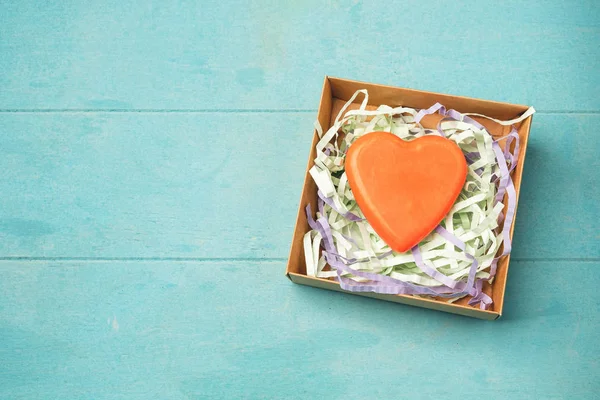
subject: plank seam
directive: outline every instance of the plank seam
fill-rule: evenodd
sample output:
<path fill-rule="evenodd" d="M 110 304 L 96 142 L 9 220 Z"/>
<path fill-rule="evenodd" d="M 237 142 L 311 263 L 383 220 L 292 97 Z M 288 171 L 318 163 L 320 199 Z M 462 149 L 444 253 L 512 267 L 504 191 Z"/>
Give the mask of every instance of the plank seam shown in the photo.
<path fill-rule="evenodd" d="M 237 261 L 242 262 L 265 261 L 287 261 L 287 258 L 279 258 L 275 257 L 271 258 L 256 258 L 240 257 L 236 258 L 204 257 L 40 257 L 18 256 L 10 256 L 6 257 L 0 257 L 0 261 L 160 261 L 176 261 L 197 261 L 208 262 Z"/>
<path fill-rule="evenodd" d="M 316 113 L 317 109 L 68 109 L 0 109 L 0 113 L 172 113 L 176 114 L 181 113 L 199 114 L 208 113 Z M 546 114 L 550 115 L 555 114 L 580 115 L 593 115 L 600 114 L 599 110 L 579 110 L 575 111 L 567 110 L 562 111 L 558 110 L 537 110 L 536 114 Z"/>
<path fill-rule="evenodd" d="M 275 262 L 286 262 L 287 258 L 280 257 L 256 258 L 244 257 L 234 258 L 204 257 L 41 257 L 19 256 L 9 256 L 7 257 L 0 257 L 0 261 L 155 261 L 160 262 L 164 261 L 183 262 L 189 261 L 206 262 L 254 262 L 258 261 Z M 511 258 L 511 261 L 522 262 L 600 262 L 600 258 L 592 257 L 588 258 Z"/>
<path fill-rule="evenodd" d="M 316 113 L 317 109 L 0 109 L 0 113 Z"/>

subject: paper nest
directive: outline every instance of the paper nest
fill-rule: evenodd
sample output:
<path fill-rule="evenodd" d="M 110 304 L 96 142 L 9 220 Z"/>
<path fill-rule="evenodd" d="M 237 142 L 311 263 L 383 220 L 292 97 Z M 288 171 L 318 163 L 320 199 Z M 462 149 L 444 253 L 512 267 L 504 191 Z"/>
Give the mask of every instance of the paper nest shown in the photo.
<path fill-rule="evenodd" d="M 518 136 L 514 127 L 510 134 L 495 140 L 483 126 L 469 116 L 436 104 L 426 110 L 382 105 L 376 110 L 367 110 L 368 92 L 360 89 L 346 104 L 339 113 L 333 126 L 324 134 L 317 122 L 316 126 L 320 139 L 316 147 L 317 156 L 310 172 L 318 188 L 319 207 L 314 220 L 309 205 L 306 216 L 312 229 L 304 236 L 304 245 L 307 275 L 322 278 L 333 278 L 338 280 L 343 289 L 353 291 L 368 291 L 390 294 L 406 294 L 445 297 L 451 302 L 467 295 L 473 296 L 468 304 L 478 304 L 483 310 L 491 304 L 491 300 L 482 290 L 482 282 L 493 280 L 499 258 L 509 253 L 511 248 L 509 234 L 515 208 L 516 196 L 510 173 L 514 169 L 519 149 Z M 345 152 L 357 138 L 375 131 L 386 131 L 408 141 L 427 135 L 440 135 L 454 141 L 464 153 L 468 166 L 467 178 L 462 190 L 452 209 L 438 227 L 411 251 L 404 253 L 394 252 L 377 234 L 365 219 L 354 198 L 344 170 Z M 435 129 L 426 129 L 419 123 L 423 116 L 438 112 L 444 117 Z M 346 111 L 360 93 L 365 96 L 359 109 Z M 530 116 L 532 109 L 518 119 L 511 121 L 495 121 L 503 125 L 511 125 Z M 508 195 L 507 215 L 503 215 L 505 193 Z M 506 141 L 503 151 L 498 143 L 502 140 Z"/>

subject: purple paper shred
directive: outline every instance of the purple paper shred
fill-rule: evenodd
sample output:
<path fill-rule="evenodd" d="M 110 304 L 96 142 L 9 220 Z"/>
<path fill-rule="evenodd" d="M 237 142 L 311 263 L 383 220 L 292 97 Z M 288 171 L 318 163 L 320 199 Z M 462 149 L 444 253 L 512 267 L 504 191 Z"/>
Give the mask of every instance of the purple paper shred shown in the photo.
<path fill-rule="evenodd" d="M 318 197 L 327 204 L 339 214 L 341 215 L 345 218 L 349 220 L 354 222 L 363 220 L 362 218 L 356 215 L 349 211 L 344 213 L 337 209 L 334 202 L 333 203 L 333 199 L 326 197 L 319 189 L 318 192 Z"/>
<path fill-rule="evenodd" d="M 419 123 L 422 118 L 426 115 L 435 114 L 433 113 L 438 112 L 442 115 L 446 115 L 446 111 L 445 107 L 441 104 L 439 103 L 434 104 L 434 105 L 427 109 L 422 109 L 416 114 L 415 119 L 415 123 Z"/>

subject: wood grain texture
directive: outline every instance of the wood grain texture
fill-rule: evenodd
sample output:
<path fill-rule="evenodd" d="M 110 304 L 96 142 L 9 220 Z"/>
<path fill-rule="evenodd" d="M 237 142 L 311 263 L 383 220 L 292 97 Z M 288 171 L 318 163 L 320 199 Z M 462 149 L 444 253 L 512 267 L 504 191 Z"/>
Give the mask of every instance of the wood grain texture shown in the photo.
<path fill-rule="evenodd" d="M 0 399 L 276 399 L 453 398 L 592 399 L 598 396 L 599 331 L 600 197 L 599 160 L 600 9 L 594 1 L 569 2 L 343 1 L 62 1 L 0 1 Z M 534 118 L 523 180 L 504 313 L 500 321 L 486 322 L 294 285 L 283 276 L 319 96 L 324 75 L 531 105 L 541 111 Z"/>
<path fill-rule="evenodd" d="M 316 109 L 324 74 L 412 88 L 533 105 L 541 110 L 600 110 L 597 92 L 600 64 L 600 9 L 594 1 L 572 3 L 555 0 L 540 2 L 507 1 L 499 2 L 490 0 L 473 2 L 439 1 L 295 1 L 283 6 L 280 1 L 46 1 L 0 2 L 0 109 L 136 109 L 206 109 L 301 108 Z"/>
<path fill-rule="evenodd" d="M 0 114 L 0 171 L 0 243 L 0 257 L 208 257 L 212 258 L 287 257 L 311 139 L 313 114 L 303 113 L 159 113 L 73 113 L 39 114 Z M 600 136 L 595 133 L 600 120 L 598 115 L 542 115 L 535 115 L 526 163 L 515 234 L 513 258 L 599 258 L 600 253 L 598 224 L 600 189 L 598 150 L 600 146 Z"/>
<path fill-rule="evenodd" d="M 0 189 L 8 195 L 0 197 L 0 252 L 1 256 L 99 257 L 284 257 L 288 249 L 307 156 L 312 124 L 311 117 L 305 114 L 227 114 L 83 114 L 5 114 L 0 116 L 0 131 L 5 141 L 0 153 L 0 168 L 7 172 L 0 176 Z"/>
<path fill-rule="evenodd" d="M 361 399 L 432 398 L 463 398 L 484 395 L 488 398 L 552 399 L 565 398 L 592 399 L 600 388 L 597 378 L 600 328 L 597 262 L 513 262 L 509 278 L 505 316 L 497 321 L 488 322 L 294 285 L 282 276 L 283 262 L 26 262 L 0 262 L 0 397 L 4 399 L 61 398 L 129 399 L 166 398 L 174 399 L 295 398 Z"/>

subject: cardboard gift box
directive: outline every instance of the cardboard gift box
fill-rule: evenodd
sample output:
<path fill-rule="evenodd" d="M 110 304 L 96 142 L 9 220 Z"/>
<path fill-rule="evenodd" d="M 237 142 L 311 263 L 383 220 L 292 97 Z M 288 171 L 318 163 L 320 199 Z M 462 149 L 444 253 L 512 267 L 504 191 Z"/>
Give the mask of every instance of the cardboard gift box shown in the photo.
<path fill-rule="evenodd" d="M 325 77 L 318 113 L 318 120 L 324 132 L 332 126 L 339 111 L 357 90 L 367 89 L 369 96 L 369 108 L 374 109 L 383 104 L 393 107 L 404 106 L 419 109 L 426 109 L 436 103 L 441 103 L 448 109 L 454 109 L 462 113 L 475 113 L 501 120 L 510 120 L 518 117 L 528 110 L 528 106 L 497 102 L 388 86 L 330 77 Z M 484 292 L 492 298 L 493 303 L 487 311 L 467 304 L 469 297 L 450 303 L 445 299 L 416 297 L 411 295 L 393 295 L 365 292 L 344 292 L 358 295 L 464 315 L 482 319 L 493 320 L 501 316 L 502 312 L 510 255 L 500 258 L 494 282 L 484 284 Z M 303 237 L 310 230 L 304 208 L 310 203 L 313 210 L 317 210 L 317 187 L 308 171 L 313 166 L 316 155 L 315 146 L 319 139 L 316 130 L 313 136 L 291 247 L 286 274 L 294 283 L 343 292 L 337 281 L 307 276 L 303 247 Z M 512 175 L 518 201 L 532 115 L 515 125 L 520 139 L 520 151 L 518 155 L 518 163 Z M 507 135 L 512 127 L 501 125 L 487 119 L 475 117 L 495 138 Z M 441 116 L 432 114 L 421 121 L 424 127 L 435 127 Z M 512 241 L 514 225 L 514 219 L 509 233 Z M 360 103 L 355 103 L 349 109 L 358 108 Z M 506 211 L 507 197 L 504 201 Z"/>

